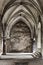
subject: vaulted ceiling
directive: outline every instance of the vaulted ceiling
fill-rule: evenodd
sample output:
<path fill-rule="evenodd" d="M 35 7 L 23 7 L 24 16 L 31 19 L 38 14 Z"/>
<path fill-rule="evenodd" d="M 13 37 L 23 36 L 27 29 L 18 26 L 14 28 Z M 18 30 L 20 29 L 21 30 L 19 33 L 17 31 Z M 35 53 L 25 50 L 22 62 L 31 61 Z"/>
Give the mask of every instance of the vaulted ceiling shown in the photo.
<path fill-rule="evenodd" d="M 38 0 L 42 10 L 43 12 L 43 0 Z"/>
<path fill-rule="evenodd" d="M 11 0 L 0 0 L 0 15 L 2 13 L 3 10 L 5 5 Z M 39 3 L 43 13 L 43 0 L 37 0 Z M 35 1 L 36 1 L 36 0 Z"/>

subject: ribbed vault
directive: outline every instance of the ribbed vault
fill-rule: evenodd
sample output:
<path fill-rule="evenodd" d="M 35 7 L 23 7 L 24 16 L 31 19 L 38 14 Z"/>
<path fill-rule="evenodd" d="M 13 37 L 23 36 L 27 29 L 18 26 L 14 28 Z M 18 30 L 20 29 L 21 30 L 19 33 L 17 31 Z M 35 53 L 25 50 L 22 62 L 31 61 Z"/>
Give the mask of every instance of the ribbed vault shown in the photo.
<path fill-rule="evenodd" d="M 6 29 L 7 30 L 8 26 L 13 23 L 13 20 L 11 24 L 11 20 L 14 18 L 15 19 L 19 17 L 17 16 L 21 17 L 19 16 L 26 18 L 27 21 L 30 22 L 31 26 L 30 25 L 32 31 L 34 29 L 34 25 L 36 29 L 38 21 L 38 16 L 39 15 L 41 14 L 41 10 L 38 3 L 33 0 L 23 0 L 25 1 L 19 0 L 14 0 L 16 1 L 13 0 L 9 2 L 6 6 L 3 13 L 3 15 L 5 11 L 5 14 L 3 18 L 2 23 L 5 24 L 5 22 L 7 26 Z M 38 13 L 38 15 L 36 14 Z M 16 6 L 16 4 L 17 4 L 17 5 Z M 11 27 L 12 27 L 12 26 L 11 25 Z M 32 28 L 33 28 L 33 29 L 32 30 Z M 7 32 L 8 31 L 6 31 L 6 32 Z M 8 34 L 9 34 L 9 33 L 8 32 Z M 33 35 L 33 34 L 32 33 L 32 35 Z"/>
<path fill-rule="evenodd" d="M 29 27 L 29 28 L 31 32 L 31 37 L 33 40 L 34 36 L 34 32 L 36 37 L 37 35 L 37 26 L 38 28 L 37 24 L 39 23 L 39 16 L 40 16 L 42 12 L 39 5 L 37 1 L 33 0 L 13 0 L 11 1 L 5 6 L 2 17 L 2 21 L 4 33 L 4 37 L 7 39 L 11 38 L 10 37 L 10 33 L 13 26 L 19 21 L 23 22 L 22 21 Z M 6 25 L 6 26 L 5 27 L 5 25 Z"/>

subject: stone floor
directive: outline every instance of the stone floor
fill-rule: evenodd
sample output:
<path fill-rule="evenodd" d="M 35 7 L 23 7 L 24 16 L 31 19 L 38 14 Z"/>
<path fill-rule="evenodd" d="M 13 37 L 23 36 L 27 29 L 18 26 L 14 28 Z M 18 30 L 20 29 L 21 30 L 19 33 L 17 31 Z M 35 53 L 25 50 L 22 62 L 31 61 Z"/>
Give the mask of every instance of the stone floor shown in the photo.
<path fill-rule="evenodd" d="M 33 60 L 26 62 L 28 63 L 24 65 L 26 65 L 28 64 L 29 65 L 43 65 L 43 60 L 39 59 L 41 60 Z M 0 60 L 0 65 L 15 65 L 16 64 L 17 65 L 14 61 L 15 60 Z M 18 65 L 22 65 L 23 64 L 18 64 Z"/>

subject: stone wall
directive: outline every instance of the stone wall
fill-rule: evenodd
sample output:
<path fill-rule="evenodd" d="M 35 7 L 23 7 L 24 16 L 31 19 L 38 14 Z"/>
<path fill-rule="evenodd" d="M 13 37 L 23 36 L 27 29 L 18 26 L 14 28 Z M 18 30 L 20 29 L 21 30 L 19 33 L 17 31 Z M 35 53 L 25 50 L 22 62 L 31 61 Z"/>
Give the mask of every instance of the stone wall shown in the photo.
<path fill-rule="evenodd" d="M 18 22 L 12 27 L 10 35 L 11 39 L 10 41 L 9 39 L 10 43 L 6 43 L 7 47 L 7 51 L 10 52 L 30 52 L 31 54 L 32 50 L 32 43 L 31 36 L 31 32 L 29 28 L 24 22 L 20 21 Z"/>

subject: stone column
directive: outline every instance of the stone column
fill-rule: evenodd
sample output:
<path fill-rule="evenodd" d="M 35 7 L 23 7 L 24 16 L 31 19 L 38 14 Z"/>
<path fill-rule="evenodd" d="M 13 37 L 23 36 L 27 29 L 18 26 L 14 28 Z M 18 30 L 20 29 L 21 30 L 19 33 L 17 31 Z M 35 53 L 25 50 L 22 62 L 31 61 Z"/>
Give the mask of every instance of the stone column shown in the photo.
<path fill-rule="evenodd" d="M 5 49 L 6 45 L 5 40 L 6 42 L 5 37 L 5 28 L 4 23 L 2 27 L 3 27 L 3 51 L 2 55 L 5 55 L 6 53 L 6 47 Z"/>
<path fill-rule="evenodd" d="M 38 28 L 38 32 L 37 30 L 38 35 L 37 40 L 37 47 L 39 52 L 41 49 L 41 23 L 39 21 Z"/>

